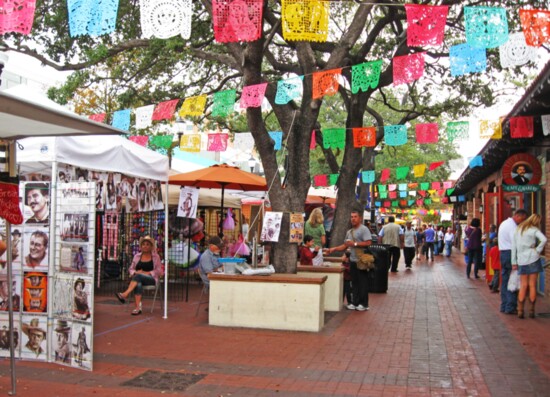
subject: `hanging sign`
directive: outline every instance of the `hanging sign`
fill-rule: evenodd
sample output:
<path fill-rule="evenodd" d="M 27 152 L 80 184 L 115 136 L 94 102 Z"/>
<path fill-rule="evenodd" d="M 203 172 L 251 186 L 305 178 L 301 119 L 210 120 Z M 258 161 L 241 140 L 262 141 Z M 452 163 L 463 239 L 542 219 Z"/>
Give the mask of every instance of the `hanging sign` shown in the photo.
<path fill-rule="evenodd" d="M 304 218 L 302 213 L 290 213 L 290 232 L 289 243 L 301 243 L 303 239 L 304 227 Z"/>
<path fill-rule="evenodd" d="M 23 223 L 23 216 L 20 209 L 19 204 L 19 188 L 17 184 L 6 183 L 4 182 L 0 182 L 0 217 L 6 220 L 12 224 L 17 225 Z"/>
<path fill-rule="evenodd" d="M 540 187 L 539 184 L 541 179 L 542 171 L 539 161 L 533 156 L 527 153 L 519 153 L 508 158 L 503 165 L 502 171 L 504 179 L 503 182 L 503 189 L 506 191 L 529 192 L 539 191 Z"/>

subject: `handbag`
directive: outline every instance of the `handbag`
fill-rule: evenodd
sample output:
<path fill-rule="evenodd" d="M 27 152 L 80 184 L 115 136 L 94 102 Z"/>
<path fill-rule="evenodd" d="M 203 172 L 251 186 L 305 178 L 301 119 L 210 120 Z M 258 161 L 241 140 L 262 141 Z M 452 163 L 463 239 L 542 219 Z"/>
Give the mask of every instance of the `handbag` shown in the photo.
<path fill-rule="evenodd" d="M 357 269 L 365 271 L 369 271 L 375 268 L 375 260 L 374 256 L 370 253 L 365 253 L 363 249 L 359 248 L 355 248 L 355 251 L 357 259 Z M 353 228 L 351 234 L 354 241 L 356 241 L 355 238 Z"/>

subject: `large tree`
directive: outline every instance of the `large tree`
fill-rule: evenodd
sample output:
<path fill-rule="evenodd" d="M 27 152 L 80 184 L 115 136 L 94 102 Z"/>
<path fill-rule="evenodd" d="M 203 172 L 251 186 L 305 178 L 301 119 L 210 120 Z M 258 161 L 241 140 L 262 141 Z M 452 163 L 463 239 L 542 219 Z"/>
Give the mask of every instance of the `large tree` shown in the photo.
<path fill-rule="evenodd" d="M 0 40 L 0 49 L 26 53 L 59 70 L 74 70 L 74 74 L 62 90 L 56 92 L 57 98 L 69 98 L 79 90 L 106 85 L 116 89 L 116 100 L 109 111 L 224 90 L 266 82 L 274 83 L 291 75 L 305 75 L 302 100 L 284 105 L 275 104 L 276 84 L 269 84 L 266 94 L 286 142 L 286 183 L 282 187 L 277 159 L 261 108 L 247 108 L 246 117 L 271 188 L 269 196 L 274 211 L 302 212 L 310 181 L 309 160 L 311 131 L 323 127 L 319 122 L 320 111 L 324 105 L 323 99 L 312 99 L 312 72 L 343 67 L 343 76 L 349 83 L 351 76 L 349 67 L 366 61 L 383 60 L 382 71 L 378 87 L 353 94 L 342 84 L 339 90 L 346 128 L 374 125 L 381 128 L 386 124 L 402 124 L 416 120 L 424 122 L 432 121 L 446 113 L 450 119 L 467 115 L 476 107 L 492 105 L 501 90 L 508 87 L 497 58 L 498 50 L 489 50 L 487 73 L 451 77 L 447 61 L 450 46 L 465 41 L 463 15 L 464 2 L 456 0 L 442 1 L 437 3 L 450 6 L 443 46 L 427 50 L 425 77 L 413 84 L 393 87 L 392 58 L 425 50 L 407 46 L 406 14 L 402 3 L 385 0 L 365 2 L 330 2 L 331 25 L 327 42 L 286 41 L 282 34 L 281 3 L 275 0 L 263 0 L 263 31 L 261 37 L 253 42 L 220 44 L 214 40 L 212 25 L 212 3 L 208 0 L 195 1 L 191 40 L 176 37 L 166 40 L 141 38 L 139 6 L 137 0 L 120 0 L 120 4 L 115 33 L 97 38 L 69 36 L 66 3 L 50 0 L 38 0 L 34 27 L 31 36 L 7 35 Z M 333 230 L 333 241 L 339 243 L 348 225 L 349 209 L 364 208 L 364 194 L 356 198 L 355 189 L 358 172 L 362 169 L 372 169 L 374 162 L 374 150 L 353 148 L 352 135 L 348 133 L 341 165 L 326 150 L 332 173 L 339 173 L 338 207 Z M 295 272 L 297 246 L 288 244 L 288 216 L 284 217 L 279 243 L 274 244 L 274 263 L 278 272 Z M 494 1 L 490 5 L 507 7 L 510 31 L 518 30 L 518 1 Z M 487 5 L 486 1 L 470 1 L 468 6 Z M 533 7 L 545 8 L 544 1 L 530 2 Z M 382 139 L 384 129 L 378 128 L 378 141 Z M 520 79 L 524 76 L 520 68 L 515 69 Z M 395 98 L 401 99 L 396 106 Z"/>

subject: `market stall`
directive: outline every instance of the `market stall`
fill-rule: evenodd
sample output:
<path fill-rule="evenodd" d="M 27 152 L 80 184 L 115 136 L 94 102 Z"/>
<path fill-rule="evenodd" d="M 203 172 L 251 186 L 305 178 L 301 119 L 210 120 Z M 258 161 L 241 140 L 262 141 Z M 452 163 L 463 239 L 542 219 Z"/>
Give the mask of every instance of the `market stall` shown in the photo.
<path fill-rule="evenodd" d="M 22 332 L 19 336 L 22 344 L 30 339 L 30 327 L 38 329 L 46 336 L 36 353 L 22 346 L 19 351 L 20 357 L 51 361 L 84 369 L 91 369 L 93 356 L 93 303 L 94 289 L 101 281 L 103 260 L 95 262 L 96 258 L 122 257 L 118 243 L 120 231 L 128 233 L 132 241 L 125 255 L 130 259 L 138 249 L 139 239 L 145 232 L 152 235 L 159 245 L 159 253 L 165 258 L 167 247 L 164 237 L 166 225 L 164 219 L 166 207 L 162 199 L 160 183 L 168 179 L 168 161 L 166 157 L 146 149 L 121 137 L 86 136 L 82 137 L 39 137 L 19 140 L 17 153 L 24 222 L 17 231 L 22 235 L 20 244 L 22 250 L 13 262 L 15 288 L 21 294 L 23 303 L 14 321 Z M 52 345 L 65 335 L 69 345 L 74 345 L 76 350 L 67 361 L 59 359 L 59 346 Z M 129 219 L 145 220 L 145 213 L 155 225 L 152 231 L 143 224 L 136 230 L 132 224 L 125 226 Z M 32 261 L 38 241 L 44 246 L 40 259 Z M 169 286 L 165 283 L 165 296 Z M 41 205 L 47 210 L 39 211 Z M 165 298 L 165 315 L 167 311 Z"/>

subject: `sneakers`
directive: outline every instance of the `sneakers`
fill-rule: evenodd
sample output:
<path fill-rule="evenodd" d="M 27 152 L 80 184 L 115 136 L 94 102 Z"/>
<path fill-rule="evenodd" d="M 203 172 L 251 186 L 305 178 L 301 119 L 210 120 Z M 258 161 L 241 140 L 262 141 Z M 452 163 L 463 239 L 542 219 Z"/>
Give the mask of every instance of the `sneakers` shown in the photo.
<path fill-rule="evenodd" d="M 349 304 L 345 307 L 350 310 L 355 310 L 356 308 L 356 306 L 352 304 Z"/>
<path fill-rule="evenodd" d="M 365 311 L 369 310 L 369 307 L 366 307 L 360 304 L 361 305 L 358 305 L 355 309 L 355 310 L 360 311 Z"/>

